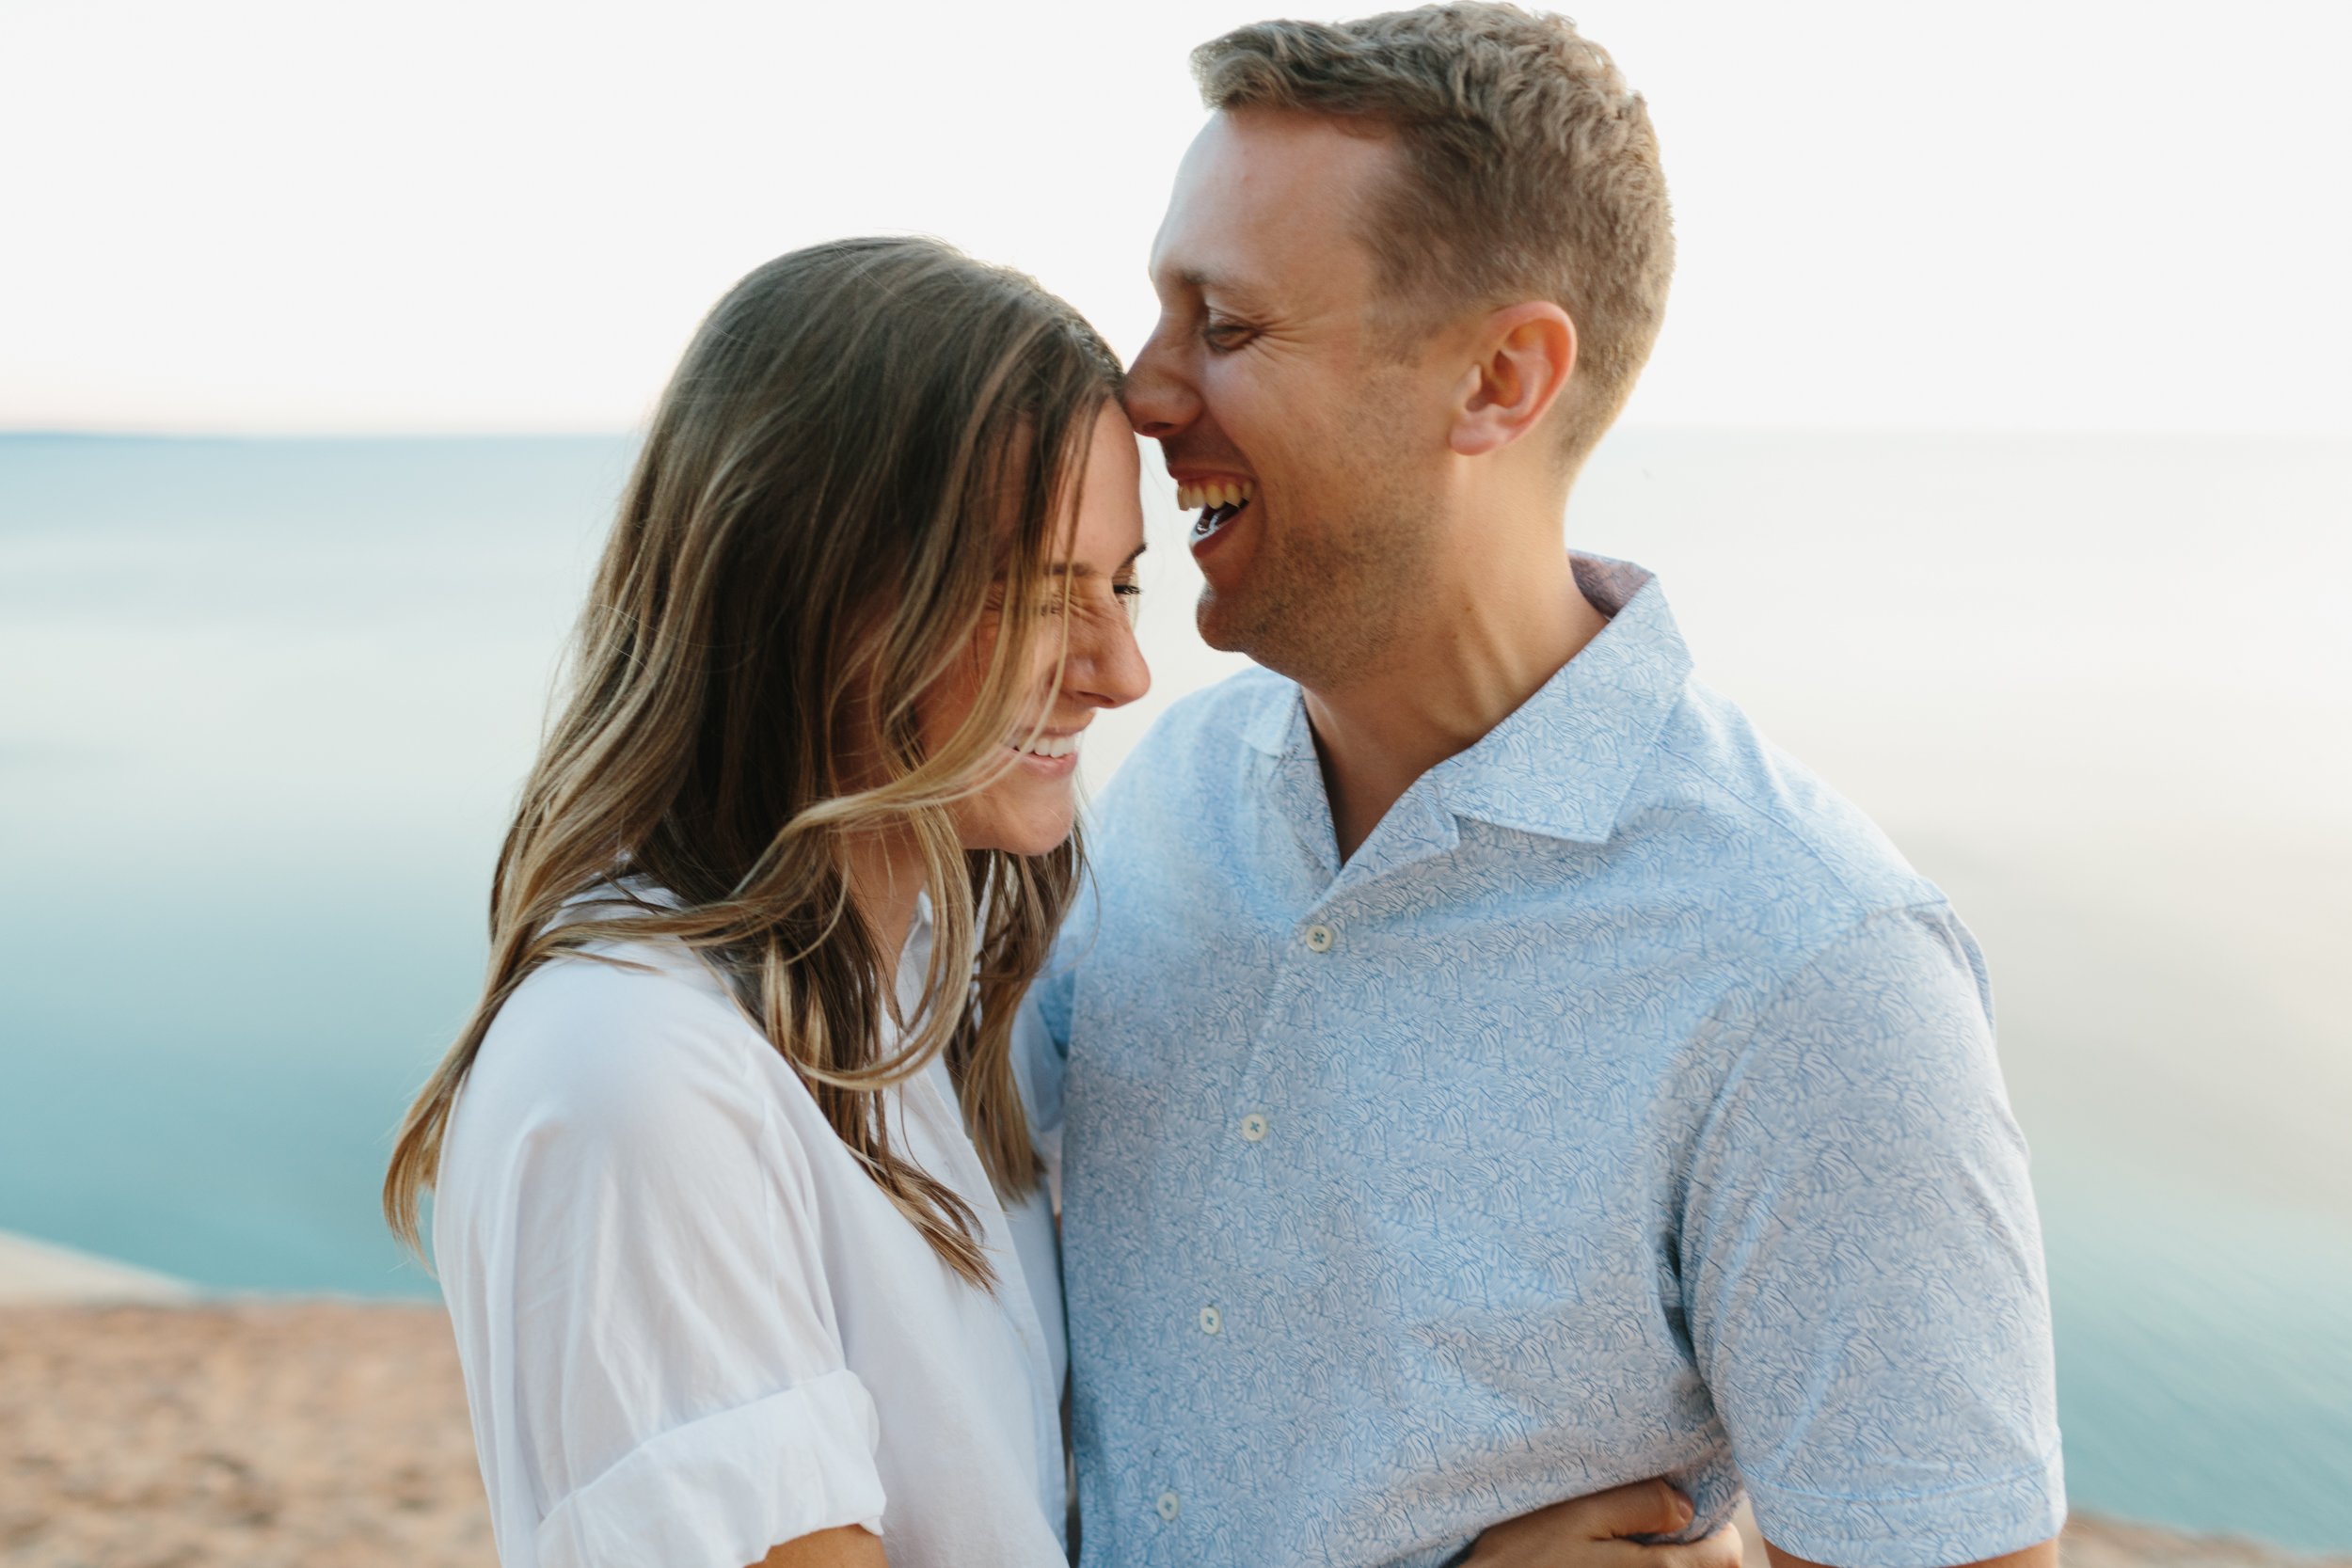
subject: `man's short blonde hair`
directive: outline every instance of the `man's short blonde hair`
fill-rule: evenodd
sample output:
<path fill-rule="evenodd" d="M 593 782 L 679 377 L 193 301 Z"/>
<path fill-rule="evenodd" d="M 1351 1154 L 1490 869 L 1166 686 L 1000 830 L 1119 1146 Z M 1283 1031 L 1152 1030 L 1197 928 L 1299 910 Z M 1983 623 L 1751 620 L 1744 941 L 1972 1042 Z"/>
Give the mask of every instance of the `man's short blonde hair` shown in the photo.
<path fill-rule="evenodd" d="M 1400 337 L 1419 337 L 1432 315 L 1537 298 L 1559 303 L 1579 329 L 1578 372 L 1556 418 L 1566 460 L 1580 463 L 1621 409 L 1657 338 L 1673 269 L 1674 243 L 1665 184 L 1647 109 L 1603 50 L 1580 36 L 1569 19 L 1482 0 L 1462 0 L 1334 24 L 1276 20 L 1244 26 L 1195 49 L 1191 61 L 1206 104 L 1213 109 L 1271 108 L 1382 123 L 1398 136 L 1406 173 L 1365 214 L 1366 236 L 1399 316 Z"/>

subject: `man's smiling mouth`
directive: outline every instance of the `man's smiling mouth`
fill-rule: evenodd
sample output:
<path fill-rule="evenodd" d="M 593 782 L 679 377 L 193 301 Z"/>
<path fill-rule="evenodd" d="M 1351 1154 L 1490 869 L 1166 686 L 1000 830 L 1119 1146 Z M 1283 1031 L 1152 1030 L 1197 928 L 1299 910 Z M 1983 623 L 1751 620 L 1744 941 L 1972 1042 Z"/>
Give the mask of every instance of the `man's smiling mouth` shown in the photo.
<path fill-rule="evenodd" d="M 1192 531 L 1192 541 L 1196 546 L 1217 532 L 1248 506 L 1254 494 L 1254 483 L 1247 480 L 1221 480 L 1194 483 L 1179 483 L 1177 500 L 1181 510 L 1200 512 Z"/>

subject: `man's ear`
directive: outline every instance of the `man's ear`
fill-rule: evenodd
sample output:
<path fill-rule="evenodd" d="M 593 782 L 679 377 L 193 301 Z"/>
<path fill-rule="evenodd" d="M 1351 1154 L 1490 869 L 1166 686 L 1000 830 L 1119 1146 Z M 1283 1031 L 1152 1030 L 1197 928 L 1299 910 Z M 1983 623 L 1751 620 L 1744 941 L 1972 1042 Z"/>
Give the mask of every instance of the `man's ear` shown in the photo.
<path fill-rule="evenodd" d="M 1479 356 L 1465 374 L 1450 436 L 1451 449 L 1460 455 L 1475 456 L 1503 449 L 1533 429 L 1554 404 L 1573 374 L 1578 345 L 1575 325 L 1564 309 L 1550 301 L 1532 301 L 1505 307 L 1487 315 L 1475 341 Z"/>

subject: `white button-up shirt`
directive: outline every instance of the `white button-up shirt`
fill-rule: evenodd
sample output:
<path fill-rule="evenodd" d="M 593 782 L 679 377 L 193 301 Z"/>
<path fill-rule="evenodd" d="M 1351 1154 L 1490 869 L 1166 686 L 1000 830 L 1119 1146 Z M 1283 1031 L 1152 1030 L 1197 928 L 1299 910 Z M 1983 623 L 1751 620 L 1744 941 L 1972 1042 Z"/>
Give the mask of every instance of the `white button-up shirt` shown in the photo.
<path fill-rule="evenodd" d="M 894 1568 L 949 1563 L 1064 1568 L 1065 1472 L 1058 1412 L 1062 1325 L 1051 1220 L 1042 1194 L 1009 1215 L 998 1203 L 962 1124 L 944 1062 L 888 1095 L 896 1146 L 975 1210 L 1000 1285 L 992 1296 L 954 1275 L 841 1145 L 803 1084 L 699 959 L 666 942 L 610 949 L 645 970 L 564 958 L 529 976 L 497 1017 L 454 1110 L 436 1197 L 433 1244 L 464 1368 L 476 1441 L 503 1568 L 745 1568 L 785 1540 L 848 1524 L 881 1531 Z M 900 982 L 919 979 L 929 931 L 919 925 Z"/>

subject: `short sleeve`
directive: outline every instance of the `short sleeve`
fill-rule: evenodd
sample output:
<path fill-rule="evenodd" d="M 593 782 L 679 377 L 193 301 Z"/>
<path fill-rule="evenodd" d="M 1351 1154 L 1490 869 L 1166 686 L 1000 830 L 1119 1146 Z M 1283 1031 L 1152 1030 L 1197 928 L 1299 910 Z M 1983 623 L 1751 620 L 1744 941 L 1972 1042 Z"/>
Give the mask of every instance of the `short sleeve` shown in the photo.
<path fill-rule="evenodd" d="M 661 1005 L 672 981 L 571 964 L 543 997 L 520 990 L 496 1023 L 460 1101 L 435 1213 L 436 1250 L 456 1324 L 504 1556 L 507 1519 L 535 1519 L 532 1559 L 542 1568 L 745 1568 L 785 1540 L 848 1524 L 880 1531 L 883 1503 L 873 1402 L 845 1359 L 825 1281 L 812 1178 L 734 1031 L 749 1027 L 716 1006 Z"/>
<path fill-rule="evenodd" d="M 1877 912 L 1845 933 L 1731 1029 L 1745 1038 L 1699 1140 L 1686 1193 L 1680 1254 L 1691 1338 L 1768 1540 L 1817 1562 L 1920 1568 L 1971 1562 L 2032 1545 L 2057 1535 L 2064 1515 L 2045 1275 L 2024 1142 L 2008 1106 L 1994 1050 L 1981 962 L 1964 927 L 1941 906 Z"/>

